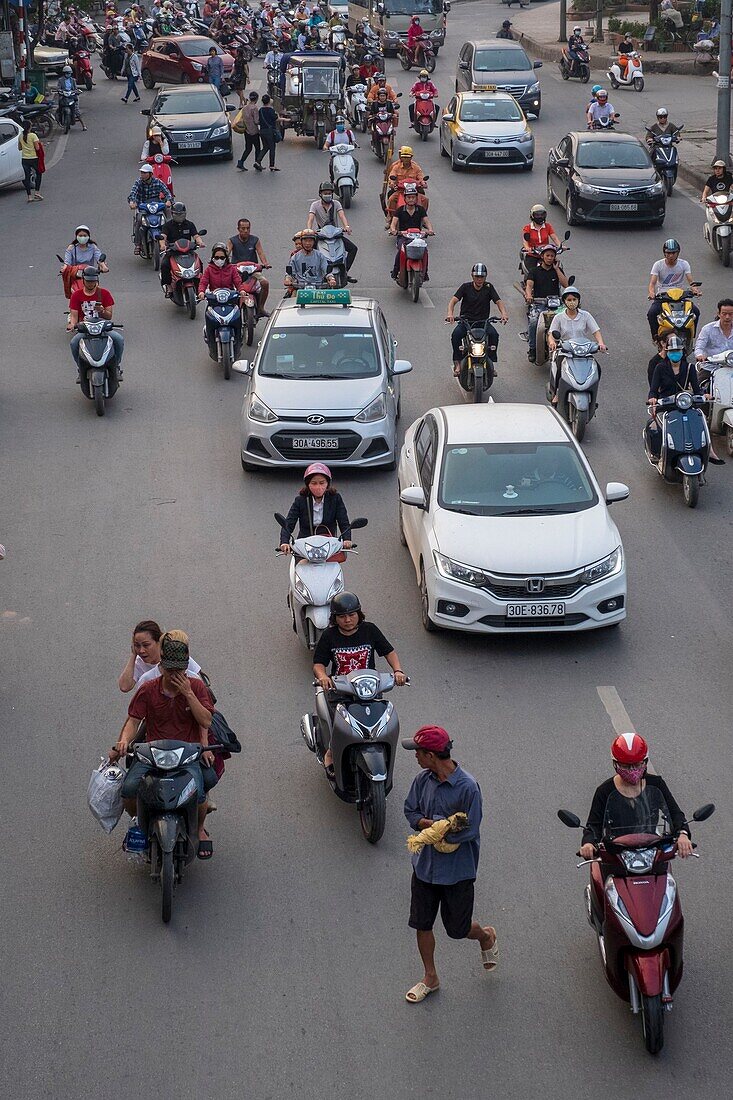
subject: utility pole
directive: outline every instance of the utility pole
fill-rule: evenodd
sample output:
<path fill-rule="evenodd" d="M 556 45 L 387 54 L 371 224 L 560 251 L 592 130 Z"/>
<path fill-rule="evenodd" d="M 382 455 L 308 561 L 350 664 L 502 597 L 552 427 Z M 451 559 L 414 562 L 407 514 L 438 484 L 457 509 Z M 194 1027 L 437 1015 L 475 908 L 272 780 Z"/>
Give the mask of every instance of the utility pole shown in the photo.
<path fill-rule="evenodd" d="M 604 42 L 603 25 L 603 0 L 597 0 L 596 9 L 596 23 L 594 35 L 594 42 Z"/>
<path fill-rule="evenodd" d="M 558 42 L 562 43 L 567 42 L 567 32 L 566 28 L 567 24 L 567 0 L 560 0 L 560 25 Z"/>
<path fill-rule="evenodd" d="M 721 9 L 721 29 L 719 41 L 719 73 L 718 80 L 717 113 L 716 158 L 725 160 L 726 166 L 730 165 L 731 89 L 731 35 L 733 0 L 722 0 Z"/>

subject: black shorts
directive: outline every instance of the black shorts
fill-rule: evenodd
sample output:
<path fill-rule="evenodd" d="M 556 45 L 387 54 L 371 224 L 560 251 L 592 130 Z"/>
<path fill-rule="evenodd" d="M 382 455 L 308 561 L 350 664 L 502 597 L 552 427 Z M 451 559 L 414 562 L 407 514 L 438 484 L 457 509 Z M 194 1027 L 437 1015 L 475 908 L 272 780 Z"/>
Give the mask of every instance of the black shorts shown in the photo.
<path fill-rule="evenodd" d="M 452 939 L 466 939 L 472 923 L 474 900 L 474 880 L 464 880 L 448 885 L 428 883 L 418 879 L 413 870 L 411 885 L 411 901 L 409 926 L 419 931 L 428 931 L 432 929 L 439 910 L 446 933 Z"/>

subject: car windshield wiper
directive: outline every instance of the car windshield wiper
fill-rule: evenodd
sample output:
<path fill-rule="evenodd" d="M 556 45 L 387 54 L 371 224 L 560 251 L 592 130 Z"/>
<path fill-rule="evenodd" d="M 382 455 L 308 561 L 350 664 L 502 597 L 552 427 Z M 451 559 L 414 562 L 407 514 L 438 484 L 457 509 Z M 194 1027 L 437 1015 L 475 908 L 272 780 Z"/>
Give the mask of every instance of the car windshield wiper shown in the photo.
<path fill-rule="evenodd" d="M 468 509 L 457 507 L 450 506 L 446 506 L 446 510 L 448 510 L 454 513 L 473 516 L 478 516 L 481 514 L 474 511 Z"/>
<path fill-rule="evenodd" d="M 511 509 L 507 509 L 500 512 L 493 513 L 494 515 L 503 516 L 533 515 L 552 514 L 557 511 L 551 506 L 545 506 L 543 507 L 534 508 L 530 507 Z"/>

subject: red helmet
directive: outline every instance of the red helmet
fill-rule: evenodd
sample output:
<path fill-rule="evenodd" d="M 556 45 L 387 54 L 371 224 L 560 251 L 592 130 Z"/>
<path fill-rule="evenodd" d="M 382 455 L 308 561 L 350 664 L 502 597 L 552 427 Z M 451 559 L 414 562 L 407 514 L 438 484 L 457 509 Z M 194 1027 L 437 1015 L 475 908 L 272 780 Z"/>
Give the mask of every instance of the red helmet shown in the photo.
<path fill-rule="evenodd" d="M 612 757 L 615 762 L 624 766 L 637 765 L 642 763 L 648 758 L 648 748 L 646 740 L 637 733 L 630 732 L 619 735 L 613 742 L 611 748 Z"/>
<path fill-rule="evenodd" d="M 324 475 L 330 483 L 332 480 L 332 474 L 328 466 L 320 462 L 316 462 L 309 465 L 305 471 L 303 478 L 307 485 L 310 478 L 316 475 Z"/>

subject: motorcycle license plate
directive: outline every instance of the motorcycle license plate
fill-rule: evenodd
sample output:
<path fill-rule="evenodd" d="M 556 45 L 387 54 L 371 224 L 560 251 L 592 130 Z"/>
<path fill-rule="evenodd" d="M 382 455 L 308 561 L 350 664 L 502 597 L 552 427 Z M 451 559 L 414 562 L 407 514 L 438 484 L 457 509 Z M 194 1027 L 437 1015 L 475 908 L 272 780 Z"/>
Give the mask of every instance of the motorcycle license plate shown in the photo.
<path fill-rule="evenodd" d="M 543 601 L 508 605 L 506 611 L 506 618 L 524 619 L 543 618 L 564 618 L 566 613 L 564 602 L 549 602 Z"/>
<path fill-rule="evenodd" d="M 338 439 L 334 438 L 317 436 L 318 437 L 294 437 L 292 441 L 293 449 L 299 449 L 310 450 L 319 449 L 323 450 L 338 449 Z"/>
<path fill-rule="evenodd" d="M 201 148 L 202 144 L 199 140 L 194 142 L 178 142 L 178 148 L 183 149 L 188 149 Z"/>
<path fill-rule="evenodd" d="M 632 203 L 613 203 L 609 205 L 611 211 L 620 212 L 633 212 L 638 211 L 638 204 Z"/>

